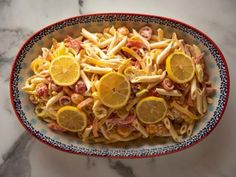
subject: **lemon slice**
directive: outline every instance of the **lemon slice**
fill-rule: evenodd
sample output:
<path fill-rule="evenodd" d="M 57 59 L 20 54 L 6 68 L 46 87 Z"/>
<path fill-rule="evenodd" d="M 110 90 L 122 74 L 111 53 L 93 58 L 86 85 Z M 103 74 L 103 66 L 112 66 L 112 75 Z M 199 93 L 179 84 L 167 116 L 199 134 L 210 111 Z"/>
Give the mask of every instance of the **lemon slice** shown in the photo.
<path fill-rule="evenodd" d="M 183 53 L 181 52 L 175 52 L 169 56 L 168 57 L 166 61 L 166 68 L 168 75 L 170 78 L 171 79 L 177 83 L 181 84 L 190 81 L 193 77 L 195 73 L 195 69 L 194 64 L 191 58 Z"/>
<path fill-rule="evenodd" d="M 67 86 L 72 85 L 79 79 L 80 75 L 80 67 L 79 65 L 73 56 L 64 55 L 56 58 L 52 61 L 50 66 L 49 71 L 53 81 L 58 85 L 63 86 Z"/>
<path fill-rule="evenodd" d="M 101 78 L 98 85 L 98 95 L 102 103 L 107 106 L 111 108 L 119 108 L 125 105 L 127 102 L 129 98 L 130 94 L 130 84 L 127 78 L 122 74 L 115 72 L 111 72 L 109 73 L 108 73 Z"/>
<path fill-rule="evenodd" d="M 49 69 L 50 63 L 50 62 L 44 59 L 40 56 L 38 57 L 32 61 L 30 67 L 33 71 L 34 73 L 38 75 L 42 75 L 42 76 L 44 75 L 39 72 L 42 72 L 44 70 Z M 44 67 L 41 67 L 42 66 Z"/>
<path fill-rule="evenodd" d="M 82 131 L 87 125 L 87 118 L 86 114 L 77 108 L 72 106 L 65 106 L 61 108 L 60 108 L 57 113 L 57 122 L 60 126 L 69 131 L 74 132 Z"/>
<path fill-rule="evenodd" d="M 162 98 L 151 96 L 149 97 L 143 98 L 143 99 L 139 101 L 136 107 L 136 112 L 139 120 L 144 123 L 147 124 L 151 124 L 156 123 L 160 121 L 165 117 L 167 110 L 167 105 L 164 99 Z"/>

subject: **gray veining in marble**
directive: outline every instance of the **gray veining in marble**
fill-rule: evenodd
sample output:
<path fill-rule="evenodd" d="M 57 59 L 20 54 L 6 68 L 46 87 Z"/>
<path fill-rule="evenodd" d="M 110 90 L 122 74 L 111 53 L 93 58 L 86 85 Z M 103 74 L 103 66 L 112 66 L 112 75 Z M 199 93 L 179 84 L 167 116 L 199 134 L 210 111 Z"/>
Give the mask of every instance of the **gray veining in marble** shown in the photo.
<path fill-rule="evenodd" d="M 85 0 L 78 0 L 79 12 L 80 15 L 83 14 L 83 10 L 81 9 L 83 9 L 84 1 Z"/>
<path fill-rule="evenodd" d="M 29 133 L 25 131 L 13 145 L 6 154 L 3 155 L 3 160 L 5 161 L 1 164 L 0 169 L 0 176 L 3 177 L 30 177 L 31 171 L 31 166 L 29 160 L 29 158 L 30 148 L 33 141 L 33 139 Z"/>
<path fill-rule="evenodd" d="M 12 146 L 2 157 L 3 162 L 1 163 L 0 170 L 0 177 L 31 177 L 31 166 L 29 161 L 29 157 L 30 149 L 33 139 L 27 132 L 24 132 L 15 142 Z M 27 28 L 23 27 L 11 28 L 7 28 L 1 25 L 0 28 L 0 37 L 1 41 L 0 46 L 0 69 L 1 77 L 0 79 L 1 83 L 6 83 L 8 88 L 9 78 L 9 73 L 11 64 L 14 58 L 19 47 L 26 38 L 30 36 L 33 32 Z M 5 101 L 2 106 L 2 101 L 1 103 L 2 108 L 10 114 L 7 115 L 12 115 L 12 110 L 9 103 L 10 101 L 7 92 L 5 98 L 4 97 Z M 0 10 L 10 6 L 12 2 L 11 0 L 0 0 Z M 79 0 L 78 5 L 79 13 L 82 14 L 83 0 Z M 88 163 L 88 167 L 95 165 L 94 161 L 90 163 L 90 159 L 87 158 Z"/>
<path fill-rule="evenodd" d="M 1 0 L 0 3 L 1 6 L 8 5 L 9 6 L 11 2 L 11 0 Z"/>
<path fill-rule="evenodd" d="M 117 160 L 108 159 L 109 164 L 110 168 L 111 168 L 117 172 L 121 177 L 135 177 L 133 170 L 133 168 L 124 164 L 124 163 L 121 162 L 123 161 Z"/>
<path fill-rule="evenodd" d="M 86 167 L 89 169 L 97 165 L 96 164 L 94 161 L 92 161 L 90 157 L 86 157 Z"/>
<path fill-rule="evenodd" d="M 107 176 L 118 177 L 165 176 L 188 177 L 190 176 L 197 177 L 201 176 L 206 177 L 236 177 L 236 156 L 235 151 L 236 147 L 235 132 L 236 119 L 232 115 L 236 114 L 235 106 L 236 88 L 236 84 L 231 84 L 231 95 L 227 109 L 221 123 L 207 139 L 201 143 L 189 149 L 179 153 L 157 158 L 143 159 L 119 160 L 80 156 L 64 153 L 51 148 L 37 141 L 35 141 L 26 133 L 17 120 L 11 107 L 8 88 L 11 63 L 23 41 L 29 37 L 33 32 L 45 26 L 62 19 L 86 13 L 109 12 L 129 12 L 153 14 L 174 18 L 194 26 L 205 32 L 218 44 L 225 56 L 229 65 L 231 76 L 231 81 L 235 80 L 236 72 L 234 68 L 236 65 L 235 43 L 236 35 L 236 0 L 210 0 L 206 1 L 202 0 L 195 1 L 181 0 L 176 1 L 154 0 L 121 0 L 117 1 L 105 0 L 59 0 L 43 0 L 39 1 L 19 0 L 0 0 L 0 92 L 1 96 L 0 103 L 0 137 L 1 141 L 0 148 L 0 177 L 35 177 L 48 176 L 52 177 L 95 176 L 102 177 Z"/>

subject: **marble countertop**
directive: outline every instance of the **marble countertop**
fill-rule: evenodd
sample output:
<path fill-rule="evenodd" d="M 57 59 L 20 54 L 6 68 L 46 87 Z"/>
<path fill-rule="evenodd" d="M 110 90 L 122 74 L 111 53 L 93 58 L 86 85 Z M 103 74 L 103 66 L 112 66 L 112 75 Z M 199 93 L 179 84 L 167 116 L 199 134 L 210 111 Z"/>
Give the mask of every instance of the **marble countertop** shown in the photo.
<path fill-rule="evenodd" d="M 235 130 L 236 120 L 233 115 L 236 115 L 235 105 L 236 89 L 234 82 L 236 75 L 236 70 L 232 68 L 236 66 L 235 42 L 236 38 L 236 0 L 210 0 L 206 1 L 202 0 L 195 1 L 181 0 L 176 1 L 156 0 L 118 0 L 114 1 L 108 0 L 62 0 L 58 1 L 54 0 L 43 0 L 39 1 L 33 0 L 0 0 L 0 92 L 0 110 L 1 114 L 0 119 L 0 177 L 36 177 L 47 176 L 51 177 L 94 176 L 130 177 L 153 176 L 200 177 L 236 177 L 236 145 Z M 9 95 L 9 79 L 11 64 L 21 44 L 35 31 L 49 24 L 68 17 L 89 13 L 95 13 L 98 12 L 129 12 L 153 14 L 174 18 L 194 26 L 205 32 L 218 44 L 225 56 L 229 67 L 231 79 L 231 91 L 227 109 L 221 122 L 218 126 L 207 139 L 191 148 L 175 154 L 149 159 L 133 159 L 127 160 L 100 158 L 82 156 L 69 154 L 50 148 L 31 137 L 23 128 L 18 121 L 11 107 Z"/>

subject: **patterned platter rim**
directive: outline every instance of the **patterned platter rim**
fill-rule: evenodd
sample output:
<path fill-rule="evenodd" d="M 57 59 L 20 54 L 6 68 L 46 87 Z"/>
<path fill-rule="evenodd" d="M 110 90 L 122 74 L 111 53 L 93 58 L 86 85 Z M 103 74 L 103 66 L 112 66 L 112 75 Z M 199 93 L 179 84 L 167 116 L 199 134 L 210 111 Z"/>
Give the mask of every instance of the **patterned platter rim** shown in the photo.
<path fill-rule="evenodd" d="M 77 154 L 102 157 L 125 158 L 141 158 L 154 157 L 169 154 L 176 152 L 181 151 L 194 145 L 201 141 L 210 134 L 220 121 L 222 117 L 227 105 L 230 87 L 230 80 L 228 68 L 225 58 L 217 45 L 205 34 L 199 30 L 189 25 L 179 21 L 165 17 L 145 14 L 123 13 L 98 13 L 96 14 L 89 14 L 72 17 L 52 24 L 40 30 L 32 35 L 21 47 L 16 57 L 12 66 L 10 80 L 10 97 L 13 108 L 17 117 L 26 130 L 40 141 L 50 146 L 62 151 Z M 220 90 L 220 96 L 218 104 L 213 116 L 207 124 L 207 126 L 202 129 L 195 135 L 189 139 L 179 143 L 157 148 L 151 148 L 111 149 L 107 148 L 101 149 L 88 147 L 82 145 L 78 146 L 72 145 L 67 145 L 57 140 L 51 138 L 34 129 L 27 119 L 21 106 L 21 103 L 19 97 L 18 83 L 19 79 L 19 73 L 21 69 L 21 64 L 27 52 L 33 45 L 36 42 L 46 35 L 56 30 L 75 24 L 83 22 L 83 23 L 96 22 L 103 22 L 104 20 L 109 22 L 116 20 L 120 21 L 131 20 L 135 22 L 141 21 L 146 23 L 151 22 L 168 25 L 168 26 L 177 28 L 198 38 L 210 51 L 217 63 L 218 68 L 220 72 L 221 81 Z"/>

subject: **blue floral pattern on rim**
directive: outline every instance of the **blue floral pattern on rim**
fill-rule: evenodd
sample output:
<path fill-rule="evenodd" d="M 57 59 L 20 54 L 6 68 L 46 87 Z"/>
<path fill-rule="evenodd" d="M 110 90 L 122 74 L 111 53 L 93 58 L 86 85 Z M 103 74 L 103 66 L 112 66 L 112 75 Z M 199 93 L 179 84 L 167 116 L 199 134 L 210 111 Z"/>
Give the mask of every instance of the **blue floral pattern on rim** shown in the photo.
<path fill-rule="evenodd" d="M 229 91 L 229 74 L 225 60 L 222 54 L 216 45 L 205 35 L 192 27 L 177 21 L 162 17 L 148 15 L 132 14 L 121 14 L 116 13 L 112 14 L 101 14 L 87 15 L 70 18 L 54 24 L 47 27 L 34 34 L 23 46 L 16 57 L 15 62 L 12 68 L 10 87 L 12 103 L 18 118 L 25 128 L 40 140 L 58 149 L 69 152 L 74 153 L 99 156 L 120 157 L 134 158 L 135 157 L 144 157 L 157 156 L 174 152 L 184 149 L 196 143 L 208 135 L 216 126 L 222 116 L 227 102 Z M 34 119 L 28 120 L 20 98 L 19 81 L 21 79 L 20 72 L 24 66 L 24 59 L 26 55 L 34 46 L 38 42 L 44 37 L 48 35 L 53 37 L 53 32 L 57 32 L 62 33 L 65 28 L 72 27 L 75 25 L 91 26 L 91 24 L 97 23 L 101 28 L 103 23 L 113 23 L 115 22 L 141 24 L 155 24 L 167 27 L 167 29 L 177 29 L 186 35 L 187 34 L 194 38 L 195 43 L 200 43 L 208 49 L 210 55 L 214 58 L 215 64 L 219 72 L 219 78 L 213 79 L 217 82 L 220 82 L 220 90 L 218 95 L 219 97 L 218 102 L 216 107 L 209 107 L 209 111 L 214 111 L 211 117 L 204 128 L 201 129 L 198 133 L 178 144 L 170 144 L 158 147 L 153 146 L 148 148 L 111 148 L 107 147 L 99 148 L 96 146 L 89 146 L 81 143 L 73 144 L 67 144 L 61 141 L 61 137 L 57 136 L 51 137 L 47 135 L 47 131 L 43 129 L 37 130 L 34 126 L 38 122 Z"/>

